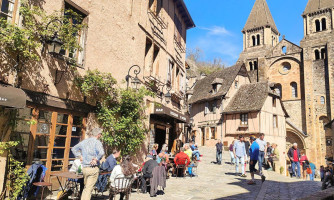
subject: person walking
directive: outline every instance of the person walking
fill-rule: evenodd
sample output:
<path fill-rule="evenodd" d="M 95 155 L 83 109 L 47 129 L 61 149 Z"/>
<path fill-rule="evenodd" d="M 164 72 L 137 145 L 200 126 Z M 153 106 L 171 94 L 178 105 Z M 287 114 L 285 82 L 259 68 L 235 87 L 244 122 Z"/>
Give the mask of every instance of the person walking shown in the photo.
<path fill-rule="evenodd" d="M 259 145 L 259 157 L 258 161 L 259 171 L 262 175 L 263 172 L 262 167 L 264 160 L 264 156 L 265 158 L 267 151 L 266 153 L 267 149 L 267 144 L 265 140 L 264 139 L 264 134 L 262 133 L 260 133 L 259 137 L 260 138 L 256 139 L 256 141 Z"/>
<path fill-rule="evenodd" d="M 231 159 L 231 165 L 234 165 L 235 163 L 235 159 L 234 154 L 233 150 L 234 152 L 233 148 L 234 150 L 234 141 L 232 141 L 231 145 L 229 147 L 229 151 Z"/>
<path fill-rule="evenodd" d="M 300 151 L 297 146 L 297 143 L 294 143 L 292 147 L 290 148 L 288 152 L 288 156 L 291 162 L 293 173 L 297 178 L 300 178 L 301 176 L 300 167 L 300 163 L 299 163 L 301 155 L 300 157 Z M 297 171 L 296 173 L 296 169 L 297 167 Z"/>
<path fill-rule="evenodd" d="M 247 157 L 245 146 L 244 140 L 244 136 L 240 135 L 239 138 L 239 140 L 234 143 L 233 154 L 234 152 L 234 157 L 236 160 L 236 174 L 240 173 L 239 172 L 239 161 L 240 163 L 242 168 L 242 172 L 241 177 L 246 177 L 245 170 L 245 165 L 244 167 L 246 157 Z"/>
<path fill-rule="evenodd" d="M 260 174 L 259 171 L 256 170 L 255 167 L 258 161 L 259 156 L 259 146 L 257 142 L 255 142 L 256 138 L 252 136 L 250 138 L 251 145 L 249 151 L 249 155 L 250 159 L 249 168 L 251 175 L 251 180 L 247 183 L 250 185 L 255 185 L 256 183 L 254 179 L 254 174 L 259 174 L 257 175 L 261 176 L 262 182 L 264 182 L 266 177 L 265 176 Z"/>
<path fill-rule="evenodd" d="M 302 151 L 300 159 L 300 164 L 302 168 L 302 173 L 304 181 L 305 180 L 307 179 L 307 169 L 309 166 L 308 158 L 307 157 L 304 152 L 305 151 Z"/>
<path fill-rule="evenodd" d="M 218 140 L 218 142 L 216 144 L 216 158 L 217 164 L 221 165 L 222 159 L 222 153 L 223 145 L 221 141 L 222 140 Z"/>
<path fill-rule="evenodd" d="M 316 168 L 315 164 L 311 162 L 309 162 L 309 165 L 312 171 L 312 172 L 313 173 L 309 174 L 311 182 L 312 181 L 314 181 Z"/>
<path fill-rule="evenodd" d="M 99 139 L 102 135 L 102 129 L 98 128 L 94 128 L 91 132 L 90 137 L 82 141 L 72 148 L 72 151 L 74 155 L 82 160 L 82 164 L 83 168 L 82 170 L 84 178 L 84 189 L 82 193 L 81 200 L 90 200 L 91 196 L 94 186 L 97 181 L 99 173 L 99 160 L 103 157 L 104 153 L 103 145 Z"/>

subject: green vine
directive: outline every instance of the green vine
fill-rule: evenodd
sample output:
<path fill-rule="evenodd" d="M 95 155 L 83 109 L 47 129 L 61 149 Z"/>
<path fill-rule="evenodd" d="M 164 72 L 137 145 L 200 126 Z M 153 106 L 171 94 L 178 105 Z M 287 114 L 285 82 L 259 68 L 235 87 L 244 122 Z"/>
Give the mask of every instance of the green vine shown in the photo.
<path fill-rule="evenodd" d="M 99 122 L 104 130 L 102 140 L 111 148 L 116 148 L 122 151 L 123 154 L 134 154 L 135 152 L 140 146 L 145 138 L 147 130 L 145 127 L 145 120 L 146 120 L 144 100 L 145 96 L 154 96 L 154 93 L 143 87 L 138 90 L 115 88 L 116 82 L 110 73 L 103 73 L 96 71 L 87 71 L 86 75 L 78 79 L 77 82 L 84 95 L 88 97 L 93 97 L 98 99 L 97 116 Z"/>
<path fill-rule="evenodd" d="M 8 163 L 8 169 L 6 179 L 6 189 L 3 193 L 4 195 L 6 191 L 9 195 L 8 199 L 13 200 L 17 199 L 17 198 L 22 192 L 23 188 L 27 183 L 29 179 L 28 175 L 23 163 L 18 161 L 14 159 L 13 155 L 11 153 L 11 148 L 12 148 L 18 145 L 20 143 L 17 141 L 10 141 L 8 142 L 0 142 L 0 154 L 5 154 L 3 153 L 8 152 L 8 157 L 7 155 Z"/>
<path fill-rule="evenodd" d="M 16 72 L 18 77 L 20 77 L 22 72 L 28 69 L 25 63 L 31 61 L 41 61 L 40 55 L 38 50 L 46 39 L 51 38 L 56 31 L 58 33 L 58 37 L 62 40 L 63 44 L 62 48 L 66 49 L 70 52 L 77 50 L 81 51 L 82 49 L 77 38 L 78 33 L 86 27 L 86 24 L 82 23 L 82 16 L 71 10 L 61 11 L 55 12 L 49 15 L 47 15 L 45 11 L 38 7 L 31 5 L 27 0 L 23 0 L 20 6 L 19 12 L 22 17 L 22 26 L 18 26 L 17 24 L 13 24 L 2 18 L 0 20 L 0 52 L 6 55 L 16 63 L 11 65 L 10 70 Z M 18 83 L 18 79 L 15 85 L 19 86 L 22 83 Z M 78 23 L 72 23 L 74 22 L 80 22 Z M 56 23 L 61 22 L 63 23 Z"/>

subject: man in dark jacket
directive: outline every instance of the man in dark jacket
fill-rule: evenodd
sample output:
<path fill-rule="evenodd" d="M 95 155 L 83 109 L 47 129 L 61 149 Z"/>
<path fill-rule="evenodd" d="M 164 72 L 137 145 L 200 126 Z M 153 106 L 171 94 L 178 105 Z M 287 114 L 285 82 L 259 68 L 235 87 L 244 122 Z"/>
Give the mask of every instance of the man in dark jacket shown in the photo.
<path fill-rule="evenodd" d="M 154 168 L 158 166 L 158 163 L 154 160 L 152 155 L 147 155 L 147 161 L 146 161 L 142 170 L 143 176 L 141 178 L 142 185 L 141 188 L 142 192 L 145 193 L 147 192 L 146 179 L 147 178 L 152 178 L 152 173 L 154 169 Z"/>
<path fill-rule="evenodd" d="M 290 148 L 288 152 L 288 156 L 291 162 L 293 174 L 298 178 L 300 178 L 301 174 L 300 169 L 300 163 L 299 163 L 301 155 L 300 156 L 300 151 L 297 147 L 297 143 L 295 143 L 294 142 L 293 147 Z M 296 172 L 296 166 L 297 168 L 297 175 Z"/>
<path fill-rule="evenodd" d="M 216 156 L 217 164 L 221 165 L 222 157 L 223 144 L 222 144 L 221 140 L 217 140 L 219 141 L 216 143 Z"/>
<path fill-rule="evenodd" d="M 102 165 L 102 170 L 111 172 L 113 169 L 117 164 L 117 160 L 116 160 L 120 155 L 120 151 L 116 150 L 113 150 L 112 154 L 106 158 L 106 160 Z"/>

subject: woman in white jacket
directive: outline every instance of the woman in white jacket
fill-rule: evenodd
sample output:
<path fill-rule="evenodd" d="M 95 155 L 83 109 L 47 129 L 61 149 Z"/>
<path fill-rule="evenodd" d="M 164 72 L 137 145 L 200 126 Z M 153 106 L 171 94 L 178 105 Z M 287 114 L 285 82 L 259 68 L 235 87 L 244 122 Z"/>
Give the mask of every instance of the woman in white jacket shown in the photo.
<path fill-rule="evenodd" d="M 123 159 L 121 164 L 120 165 L 116 165 L 113 170 L 110 177 L 111 188 L 123 189 L 127 187 L 129 183 L 123 182 L 123 179 L 119 180 L 119 178 L 125 178 L 123 177 L 129 178 L 133 178 L 133 177 L 136 172 L 136 170 L 134 166 L 130 157 L 131 156 L 125 156 Z M 123 193 L 120 194 L 120 199 L 122 200 L 125 194 Z"/>

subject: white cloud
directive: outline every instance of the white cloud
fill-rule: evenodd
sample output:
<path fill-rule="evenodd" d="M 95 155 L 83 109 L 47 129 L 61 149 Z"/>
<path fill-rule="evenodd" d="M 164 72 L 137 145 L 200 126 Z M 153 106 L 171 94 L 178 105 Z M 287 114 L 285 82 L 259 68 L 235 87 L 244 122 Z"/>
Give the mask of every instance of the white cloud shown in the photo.
<path fill-rule="evenodd" d="M 192 41 L 188 41 L 188 47 L 193 48 L 199 47 L 204 51 L 206 60 L 211 60 L 216 57 L 220 57 L 226 65 L 234 65 L 237 60 L 242 49 L 242 42 L 240 46 L 239 37 L 235 34 L 224 27 L 216 26 L 211 27 L 198 27 L 199 31 L 197 32 L 195 37 L 192 37 Z"/>

